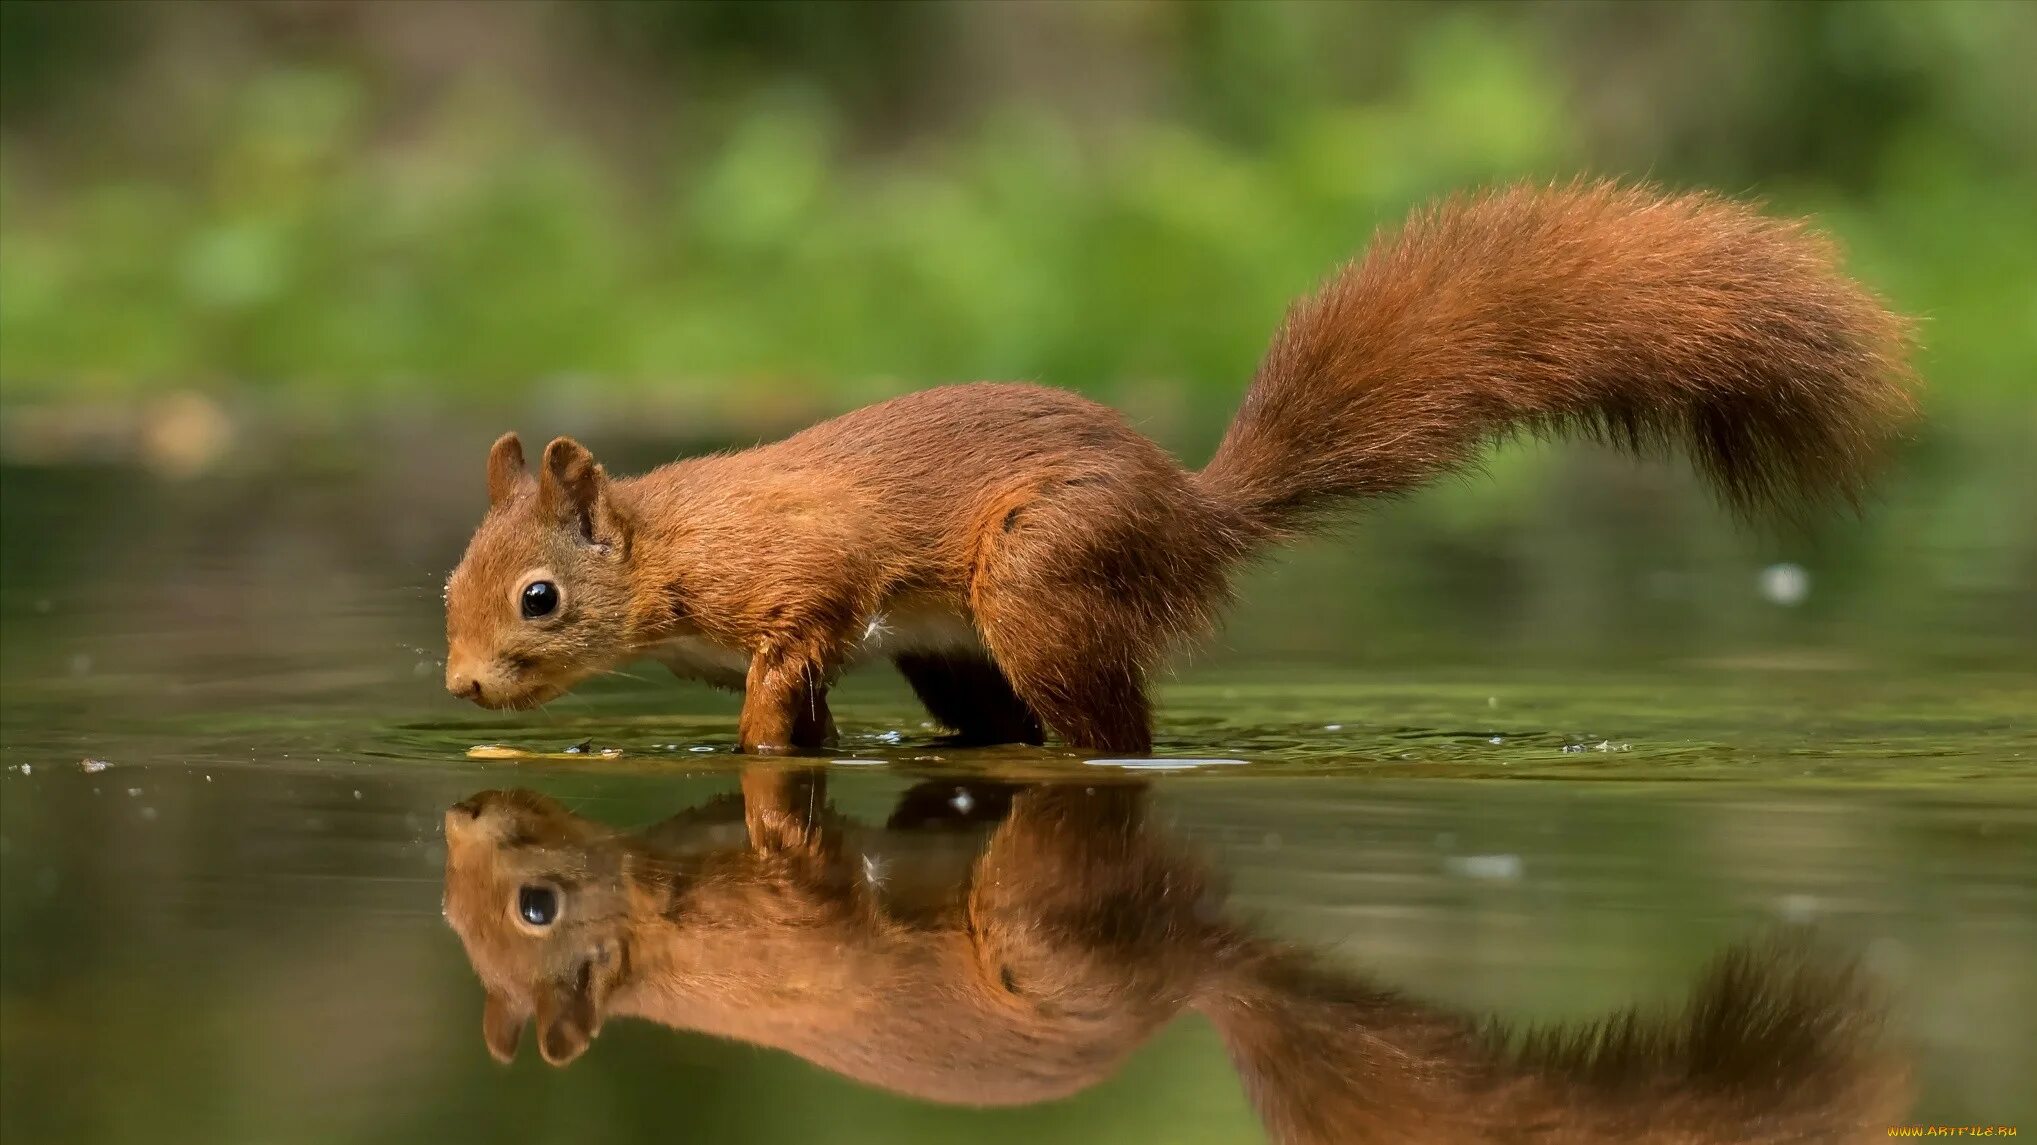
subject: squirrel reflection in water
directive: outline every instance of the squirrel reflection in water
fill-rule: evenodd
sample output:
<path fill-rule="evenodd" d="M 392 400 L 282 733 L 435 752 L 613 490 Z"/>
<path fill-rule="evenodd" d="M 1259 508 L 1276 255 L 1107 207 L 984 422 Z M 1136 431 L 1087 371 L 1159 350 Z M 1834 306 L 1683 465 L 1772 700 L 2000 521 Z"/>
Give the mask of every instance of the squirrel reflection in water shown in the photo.
<path fill-rule="evenodd" d="M 632 1016 L 785 1050 L 864 1083 L 927 1100 L 978 1105 L 1022 1104 L 1060 1098 L 1099 1083 L 1184 1009 L 1204 1014 L 1219 1030 L 1248 1095 L 1274 1142 L 1814 1142 L 1879 1138 L 1907 1103 L 1906 1070 L 1879 1045 L 1881 1009 L 1863 980 L 1787 939 L 1734 948 L 1712 962 L 1681 1009 L 1656 1018 L 1634 1010 L 1575 1028 L 1510 1034 L 1491 1022 L 1419 1002 L 1227 918 L 1219 882 L 1192 852 L 1147 819 L 1142 786 L 967 786 L 960 817 L 992 822 L 985 844 L 929 827 L 957 817 L 952 783 L 909 791 L 883 831 L 859 826 L 827 808 L 819 771 L 758 768 L 744 773 L 740 806 L 729 797 L 631 835 L 590 821 L 533 791 L 485 791 L 448 810 L 445 910 L 485 988 L 483 1031 L 488 1050 L 506 1062 L 532 1019 L 543 1059 L 560 1066 L 581 1054 L 609 1016 Z"/>

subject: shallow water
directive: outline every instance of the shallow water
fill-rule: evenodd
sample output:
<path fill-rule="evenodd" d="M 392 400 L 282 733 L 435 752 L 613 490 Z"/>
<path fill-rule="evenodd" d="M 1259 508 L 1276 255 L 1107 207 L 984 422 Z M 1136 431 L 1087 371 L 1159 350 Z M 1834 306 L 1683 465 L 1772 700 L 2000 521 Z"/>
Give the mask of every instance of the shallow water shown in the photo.
<path fill-rule="evenodd" d="M 2025 520 L 2032 450 L 1988 437 L 1937 447 L 1862 521 L 1786 533 L 1737 532 L 1666 472 L 1570 453 L 1481 492 L 1445 491 L 1379 512 L 1349 539 L 1317 543 L 1249 578 L 1235 622 L 1163 686 L 1160 756 L 1245 762 L 1130 771 L 1055 749 L 957 750 L 940 745 L 888 673 L 853 676 L 833 703 L 845 737 L 828 768 L 831 799 L 846 815 L 877 822 L 915 781 L 1151 782 L 1161 817 L 1231 879 L 1233 908 L 1264 931 L 1325 947 L 1340 964 L 1442 1004 L 1524 1020 L 1583 1018 L 1632 1001 L 1670 1003 L 1712 952 L 1778 921 L 1810 923 L 1867 964 L 1894 996 L 1896 1036 L 1919 1062 L 1919 1121 L 2037 1125 L 2037 601 L 2037 537 Z M 439 693 L 437 587 L 477 509 L 479 469 L 423 456 L 364 471 L 335 444 L 284 466 L 171 484 L 118 468 L 5 470 L 0 740 L 1 1137 L 14 1142 L 825 1140 L 1255 1141 L 1259 1132 L 1213 1031 L 1196 1017 L 1179 1020 L 1103 1085 L 1060 1103 L 990 1112 L 933 1107 L 852 1084 L 780 1053 L 619 1021 L 570 1069 L 491 1062 L 480 1041 L 480 986 L 440 913 L 443 808 L 479 789 L 529 785 L 619 826 L 647 823 L 735 788 L 734 701 L 643 666 L 530 714 L 492 715 Z M 1773 599 L 1778 565 L 1804 570 L 1809 593 L 1794 605 Z M 524 757 L 476 758 L 477 745 L 509 745 Z"/>

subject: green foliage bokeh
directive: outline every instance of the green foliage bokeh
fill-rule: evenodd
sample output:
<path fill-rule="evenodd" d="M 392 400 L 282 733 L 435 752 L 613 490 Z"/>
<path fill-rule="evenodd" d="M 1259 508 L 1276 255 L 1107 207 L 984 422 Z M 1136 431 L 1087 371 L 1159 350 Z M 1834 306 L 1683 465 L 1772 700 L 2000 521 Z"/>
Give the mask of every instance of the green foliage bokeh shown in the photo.
<path fill-rule="evenodd" d="M 1560 8 L 1402 7 L 1339 16 L 1332 6 L 1180 6 L 1154 55 L 1174 94 L 1141 114 L 1083 115 L 1089 96 L 1006 86 L 900 146 L 871 146 L 872 123 L 907 115 L 864 80 L 897 61 L 844 61 L 769 28 L 742 32 L 788 48 L 767 60 L 698 42 L 712 22 L 611 7 L 601 19 L 666 55 L 726 64 L 694 91 L 666 93 L 686 114 L 633 165 L 547 114 L 543 98 L 478 68 L 461 70 L 434 99 L 400 101 L 348 54 L 276 51 L 163 111 L 177 120 L 152 147 L 87 146 L 91 114 L 60 115 L 64 88 L 38 72 L 14 85 L 0 152 L 0 380 L 6 398 L 129 397 L 167 386 L 275 389 L 337 401 L 436 392 L 518 392 L 564 376 L 613 391 L 713 395 L 737 381 L 840 404 L 946 379 L 1027 377 L 1100 392 L 1155 382 L 1182 389 L 1192 405 L 1227 409 L 1284 304 L 1424 198 L 1498 180 L 1599 173 L 1719 186 L 1817 216 L 1847 244 L 1857 271 L 1923 320 L 1930 375 L 1942 394 L 2021 391 L 2037 354 L 2037 187 L 2008 54 L 2033 41 L 2027 8 L 1974 4 L 1838 5 L 1820 17 L 1785 6 L 1732 6 L 1675 33 L 1736 36 L 1716 89 L 1636 143 L 1579 94 L 1578 57 L 1557 47 L 1579 17 Z M 1367 59 L 1370 32 L 1395 49 L 1373 84 L 1338 83 L 1338 48 Z M 1675 78 L 1634 74 L 1631 95 L 1651 107 L 1676 107 Z M 79 38 L 64 21 L 10 14 L 9 37 Z M 1077 22 L 1094 33 L 1144 7 Z M 900 26 L 967 19 L 934 9 Z M 387 138 L 397 103 L 407 123 L 397 144 Z M 882 43 L 923 52 L 897 28 Z"/>

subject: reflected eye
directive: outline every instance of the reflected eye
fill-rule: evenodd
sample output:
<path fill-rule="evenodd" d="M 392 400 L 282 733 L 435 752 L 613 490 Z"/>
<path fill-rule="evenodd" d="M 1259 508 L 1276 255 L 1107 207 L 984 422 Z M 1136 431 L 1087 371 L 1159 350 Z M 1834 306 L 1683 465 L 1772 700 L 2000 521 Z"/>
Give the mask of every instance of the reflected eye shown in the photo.
<path fill-rule="evenodd" d="M 518 912 L 523 921 L 534 927 L 549 927 L 558 917 L 558 897 L 556 891 L 544 886 L 524 885 L 518 891 Z"/>
<path fill-rule="evenodd" d="M 561 596 L 557 587 L 552 581 L 540 580 L 533 582 L 524 588 L 521 597 L 521 615 L 528 620 L 551 615 L 558 607 Z"/>

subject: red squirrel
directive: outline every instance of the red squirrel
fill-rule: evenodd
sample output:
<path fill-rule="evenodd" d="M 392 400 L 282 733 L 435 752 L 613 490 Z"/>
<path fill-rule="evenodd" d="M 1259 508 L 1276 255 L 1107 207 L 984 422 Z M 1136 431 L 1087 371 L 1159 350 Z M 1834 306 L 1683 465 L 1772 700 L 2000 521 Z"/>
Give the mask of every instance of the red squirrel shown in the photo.
<path fill-rule="evenodd" d="M 1107 407 L 1052 387 L 979 383 L 930 389 L 864 407 L 760 448 L 677 461 L 635 478 L 611 478 L 580 443 L 553 439 L 533 474 L 513 433 L 496 441 L 486 463 L 490 507 L 447 585 L 448 690 L 489 708 L 528 708 L 632 657 L 655 657 L 681 675 L 744 691 L 739 746 L 750 753 L 822 747 L 833 735 L 826 691 L 844 668 L 864 659 L 891 658 L 934 718 L 964 742 L 1040 742 L 1050 729 L 1076 749 L 1144 754 L 1152 740 L 1147 678 L 1167 649 L 1210 628 L 1241 565 L 1353 501 L 1399 494 L 1473 463 L 1487 442 L 1514 433 L 1576 433 L 1641 452 L 1680 445 L 1731 506 L 1748 511 L 1852 499 L 1912 406 L 1907 324 L 1838 270 L 1830 245 L 1802 226 L 1711 195 L 1594 183 L 1555 188 L 1520 186 L 1445 201 L 1416 215 L 1290 309 L 1212 461 L 1192 472 Z"/>
<path fill-rule="evenodd" d="M 741 808 L 720 804 L 631 835 L 585 820 L 533 791 L 482 792 L 446 812 L 445 911 L 484 986 L 483 1039 L 497 1060 L 511 1061 L 524 1027 L 534 1021 L 541 1057 L 562 1066 L 583 1053 L 609 1017 L 629 1016 L 781 1049 L 864 1083 L 934 1102 L 1008 1106 L 1056 1099 L 1100 1083 L 1168 1022 L 1190 1010 L 1212 1020 L 1271 1139 L 1280 1145 L 1430 1142 L 1556 1145 L 1832 1142 L 1881 1138 L 1909 1103 L 1908 1069 L 1881 1041 L 1882 1002 L 1856 971 L 1787 936 L 1733 948 L 1713 961 L 1682 1008 L 1658 1016 L 1631 1009 L 1582 1027 L 1517 1032 L 1415 1000 L 1228 919 L 1219 881 L 1196 857 L 1146 820 L 1144 792 L 1134 785 L 1055 785 L 1019 789 L 972 860 L 926 879 L 827 807 L 815 773 L 749 770 Z M 716 844 L 702 830 L 717 812 L 731 819 L 731 838 Z M 904 806 L 884 836 L 911 830 Z"/>

